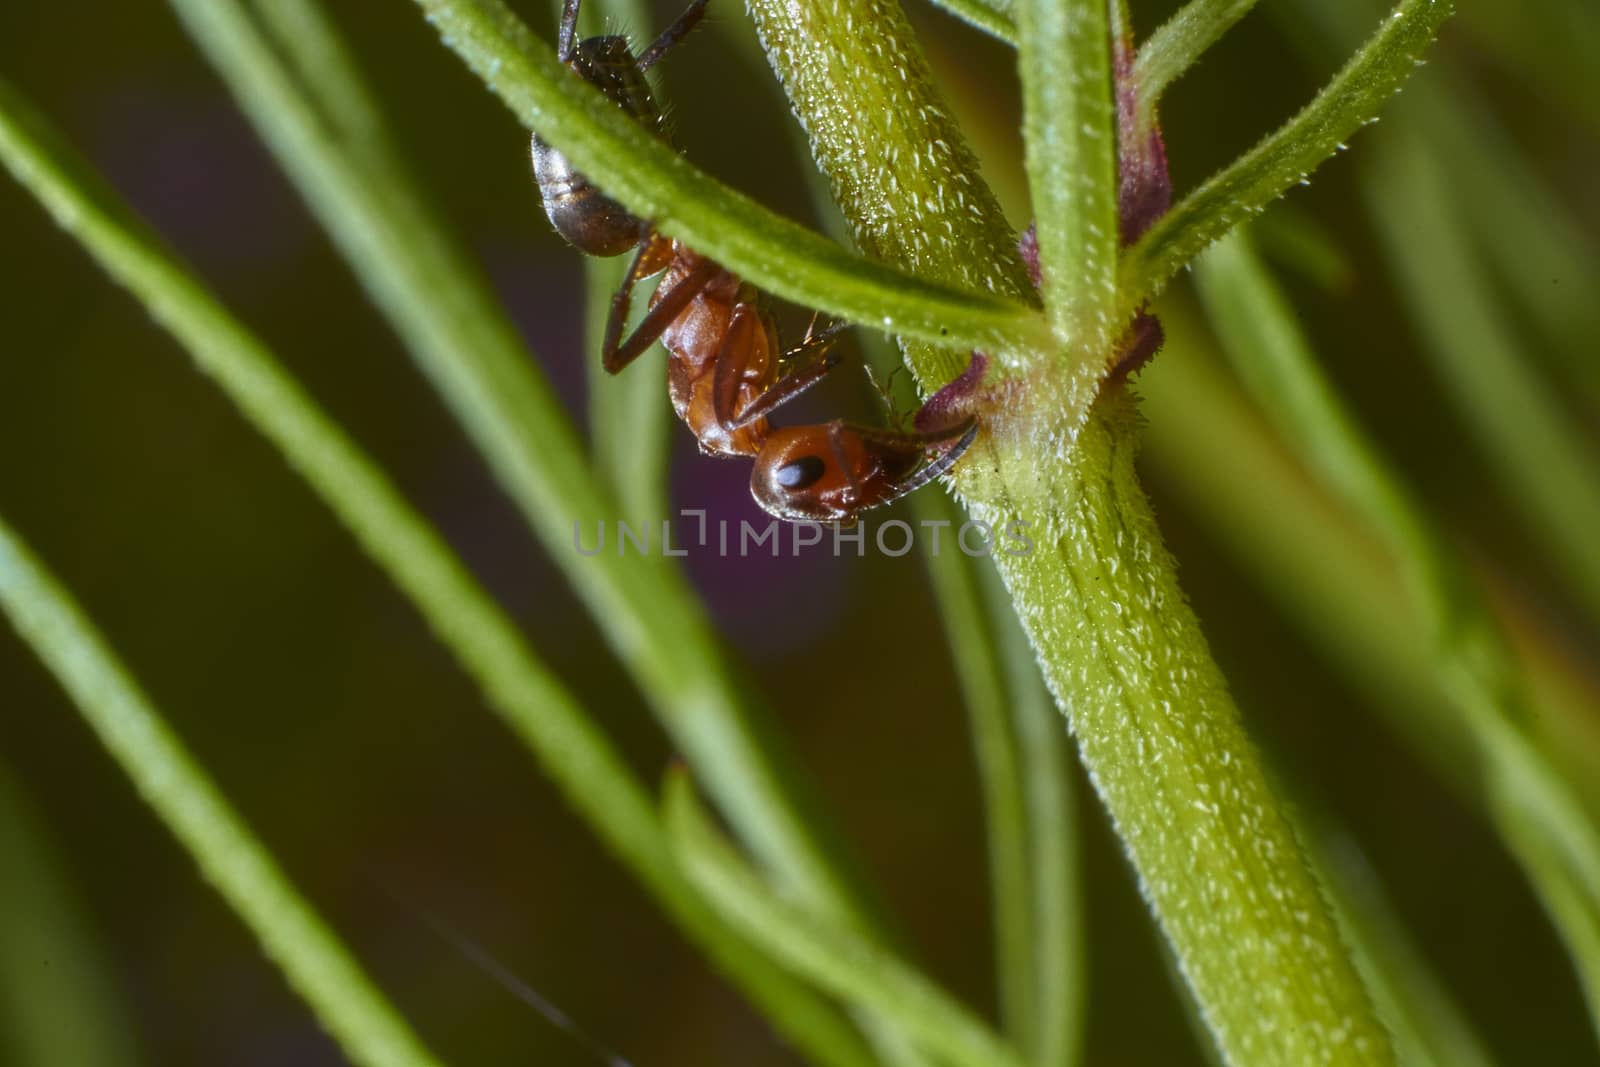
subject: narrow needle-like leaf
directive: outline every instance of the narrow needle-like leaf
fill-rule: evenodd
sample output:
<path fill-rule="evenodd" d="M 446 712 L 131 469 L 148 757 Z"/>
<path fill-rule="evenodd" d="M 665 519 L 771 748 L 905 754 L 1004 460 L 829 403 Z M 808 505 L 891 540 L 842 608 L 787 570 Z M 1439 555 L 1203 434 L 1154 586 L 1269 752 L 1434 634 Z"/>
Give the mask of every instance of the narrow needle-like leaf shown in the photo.
<path fill-rule="evenodd" d="M 0 608 L 77 704 L 86 720 L 156 813 L 191 854 L 207 878 L 252 930 L 264 949 L 354 1063 L 375 1067 L 438 1067 L 438 1063 L 296 890 L 186 751 L 74 603 L 6 524 L 0 521 Z"/>
<path fill-rule="evenodd" d="M 1026 1067 L 1024 1060 L 966 1008 L 891 953 L 862 940 L 846 929 L 831 926 L 774 895 L 735 854 L 696 801 L 688 775 L 678 771 L 667 780 L 666 818 L 681 863 L 692 882 L 706 895 L 720 916 L 751 941 L 825 989 L 891 1019 L 941 1061 L 957 1067 Z"/>
<path fill-rule="evenodd" d="M 497 0 L 417 0 L 444 38 L 526 124 L 569 156 L 580 170 L 633 211 L 761 287 L 795 303 L 862 324 L 959 348 L 1003 347 L 1036 339 L 1043 335 L 1038 314 L 1017 300 L 909 275 L 903 270 L 850 253 L 814 232 L 771 213 L 688 163 L 555 60 L 552 47 L 540 41 Z"/>
<path fill-rule="evenodd" d="M 1117 139 L 1112 86 L 1108 4 L 1103 0 L 1018 0 L 1019 66 L 1023 91 L 1025 158 L 1035 216 L 1045 305 L 1058 340 L 1068 346 L 1073 360 L 1106 366 L 1121 323 L 1117 321 L 1118 196 Z"/>
<path fill-rule="evenodd" d="M 1195 65 L 1201 56 L 1254 6 L 1257 0 L 1191 0 L 1158 28 L 1139 48 L 1134 69 L 1134 79 L 1140 99 L 1141 111 L 1147 115 L 1151 113 L 1168 87 Z"/>
<path fill-rule="evenodd" d="M 1017 43 L 1018 35 L 1012 5 L 1006 0 L 932 0 L 935 4 L 965 22 L 1014 47 Z"/>
<path fill-rule="evenodd" d="M 510 621 L 423 520 L 245 329 L 66 151 L 17 96 L 0 82 L 0 159 L 119 282 L 145 303 L 252 422 L 284 455 L 414 604 L 468 673 L 481 685 L 491 706 L 538 757 L 575 808 L 638 879 L 797 1045 L 834 1067 L 860 1067 L 866 1057 L 858 1038 L 827 1006 L 722 929 L 675 872 L 652 804 L 622 760 L 569 695 L 533 655 Z"/>
<path fill-rule="evenodd" d="M 1371 120 L 1411 73 L 1452 8 L 1449 0 L 1401 0 L 1376 32 L 1308 106 L 1277 131 L 1177 203 L 1123 257 L 1120 288 L 1123 320 L 1128 320 L 1186 264 L 1230 229 L 1256 214 L 1344 146 L 1344 142 Z"/>

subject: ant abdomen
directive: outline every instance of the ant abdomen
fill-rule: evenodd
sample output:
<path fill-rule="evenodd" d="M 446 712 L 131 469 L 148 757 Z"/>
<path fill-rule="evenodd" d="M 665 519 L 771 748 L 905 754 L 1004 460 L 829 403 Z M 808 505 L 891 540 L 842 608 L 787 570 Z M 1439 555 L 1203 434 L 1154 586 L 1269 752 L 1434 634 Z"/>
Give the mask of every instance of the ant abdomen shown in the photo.
<path fill-rule="evenodd" d="M 534 172 L 546 213 L 557 232 L 575 247 L 589 255 L 608 257 L 619 255 L 637 246 L 651 228 L 601 191 L 573 167 L 565 155 L 534 134 L 531 152 Z M 624 37 L 612 35 L 588 38 L 571 45 L 571 54 L 562 56 L 563 62 L 648 129 L 660 133 L 661 116 L 639 64 Z"/>

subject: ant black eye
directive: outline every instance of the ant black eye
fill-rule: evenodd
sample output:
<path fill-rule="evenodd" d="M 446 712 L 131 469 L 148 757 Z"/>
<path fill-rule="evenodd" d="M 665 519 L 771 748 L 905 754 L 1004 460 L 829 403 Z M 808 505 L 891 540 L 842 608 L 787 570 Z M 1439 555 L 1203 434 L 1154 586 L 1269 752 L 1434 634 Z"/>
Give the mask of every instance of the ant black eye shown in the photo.
<path fill-rule="evenodd" d="M 799 491 L 808 488 L 818 481 L 826 471 L 826 467 L 822 459 L 816 456 L 806 456 L 790 462 L 779 468 L 776 473 L 776 479 L 779 485 L 791 491 Z"/>

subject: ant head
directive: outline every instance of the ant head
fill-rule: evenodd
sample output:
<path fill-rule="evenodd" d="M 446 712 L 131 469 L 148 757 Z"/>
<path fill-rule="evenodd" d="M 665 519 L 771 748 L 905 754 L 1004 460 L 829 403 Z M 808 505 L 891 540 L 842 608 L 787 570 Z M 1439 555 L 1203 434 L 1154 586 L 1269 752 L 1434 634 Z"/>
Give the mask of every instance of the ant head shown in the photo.
<path fill-rule="evenodd" d="M 859 433 L 837 422 L 819 426 L 786 427 L 772 431 L 757 457 L 751 480 L 752 495 L 763 509 L 776 516 L 791 521 L 835 522 L 852 520 L 863 505 L 859 502 L 862 483 L 860 476 L 872 465 Z"/>
<path fill-rule="evenodd" d="M 862 429 L 837 420 L 820 426 L 785 427 L 771 432 L 756 460 L 751 483 L 753 496 L 763 509 L 780 518 L 791 521 L 854 523 L 860 512 L 889 503 L 951 469 L 976 435 L 976 424 L 970 421 L 948 431 L 929 433 L 902 433 Z"/>

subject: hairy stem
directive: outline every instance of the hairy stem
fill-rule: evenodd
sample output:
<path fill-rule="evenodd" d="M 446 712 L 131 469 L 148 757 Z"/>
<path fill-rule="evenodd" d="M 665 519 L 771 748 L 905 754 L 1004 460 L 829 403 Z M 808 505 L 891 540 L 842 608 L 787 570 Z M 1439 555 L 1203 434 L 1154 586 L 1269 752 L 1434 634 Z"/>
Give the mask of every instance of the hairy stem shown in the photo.
<path fill-rule="evenodd" d="M 1032 550 L 1007 537 L 997 560 L 1055 697 L 1074 729 L 1084 762 L 1118 827 L 1154 909 L 1221 1048 L 1234 1064 L 1386 1064 L 1393 1057 L 1363 989 L 1181 592 L 1132 467 L 1137 420 L 1129 397 L 1113 385 L 1079 430 L 1056 353 L 1034 350 L 1002 354 L 986 429 L 956 480 L 975 517 L 1028 536 Z M 863 248 L 939 279 L 980 276 L 987 287 L 1015 285 L 1015 261 L 1005 225 L 973 169 L 958 178 L 954 168 L 970 156 L 948 120 L 898 9 L 879 0 L 801 6 L 774 0 L 748 0 L 764 43 Z M 908 345 L 907 356 L 925 383 L 948 379 L 953 354 Z M 949 200 L 951 190 L 962 190 L 968 210 L 955 216 L 925 211 Z M 916 151 L 937 139 L 943 146 L 942 166 L 926 166 Z M 1062 263 L 1070 278 L 1082 265 Z"/>

